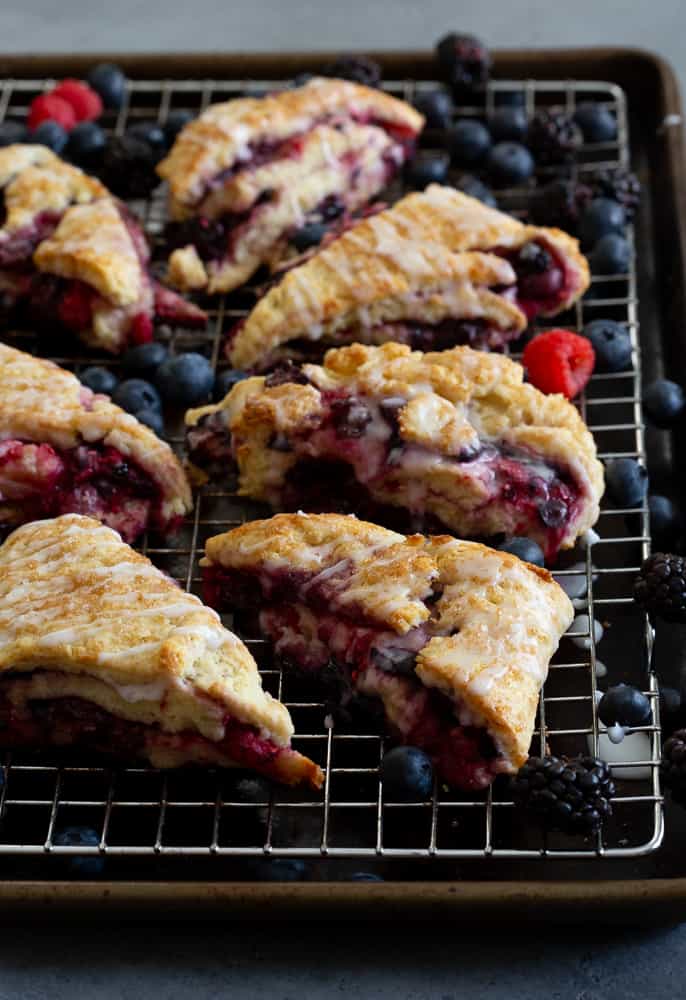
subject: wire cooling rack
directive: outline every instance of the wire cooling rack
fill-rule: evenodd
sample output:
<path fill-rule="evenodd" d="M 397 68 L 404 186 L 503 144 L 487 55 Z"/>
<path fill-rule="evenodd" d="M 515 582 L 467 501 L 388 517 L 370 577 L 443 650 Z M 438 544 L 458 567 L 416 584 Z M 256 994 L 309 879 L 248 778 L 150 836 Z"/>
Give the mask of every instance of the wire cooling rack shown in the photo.
<path fill-rule="evenodd" d="M 596 694 L 605 663 L 612 683 L 625 679 L 642 687 L 653 705 L 650 723 L 637 730 L 639 746 L 613 767 L 617 786 L 613 817 L 600 836 L 587 839 L 542 834 L 527 824 L 508 796 L 507 782 L 500 779 L 484 794 L 463 795 L 436 784 L 430 801 L 410 804 L 387 800 L 377 774 L 386 741 L 373 729 L 349 731 L 334 723 L 321 702 L 273 666 L 265 641 L 245 639 L 260 665 L 265 687 L 287 704 L 295 724 L 294 746 L 320 763 L 327 773 L 322 795 L 275 787 L 240 773 L 197 770 L 166 773 L 143 767 L 113 769 L 105 762 L 23 752 L 6 754 L 0 805 L 0 855 L 215 856 L 241 857 L 493 859 L 635 857 L 654 851 L 663 839 L 663 818 L 658 776 L 660 749 L 657 684 L 651 669 L 652 631 L 631 600 L 631 580 L 649 551 L 648 510 L 619 510 L 605 504 L 596 528 L 598 538 L 560 559 L 557 579 L 586 593 L 576 601 L 583 613 L 605 625 L 600 652 L 594 628 L 583 626 L 563 637 L 541 697 L 532 752 L 604 754 L 604 729 L 596 714 Z M 616 374 L 594 375 L 578 406 L 595 436 L 601 459 L 626 455 L 646 460 L 641 409 L 636 270 L 634 258 L 627 276 L 595 276 L 589 293 L 567 313 L 555 318 L 555 325 L 578 329 L 593 318 L 613 318 L 627 324 L 633 344 L 632 369 Z M 459 116 L 488 114 L 507 91 L 523 91 L 528 113 L 547 105 L 573 110 L 579 100 L 603 102 L 618 116 L 617 141 L 584 146 L 573 169 L 580 173 L 629 164 L 626 98 L 620 87 L 600 82 L 490 82 L 483 105 L 459 109 Z M 209 486 L 198 493 L 193 514 L 173 541 L 146 539 L 142 547 L 154 562 L 192 592 L 200 590 L 199 562 L 206 539 L 265 512 L 222 489 Z M 273 81 L 166 80 L 131 82 L 125 106 L 105 124 L 121 133 L 135 120 L 164 121 L 172 108 L 198 112 L 214 101 L 276 89 Z M 159 331 L 172 351 L 200 350 L 219 368 L 226 365 L 221 352 L 224 334 L 253 304 L 257 290 L 252 285 L 207 305 L 210 317 L 207 332 Z M 9 341 L 79 372 L 96 357 L 75 343 L 51 345 L 24 331 L 13 331 Z M 53 85 L 51 80 L 5 80 L 0 88 L 0 116 L 24 120 L 32 97 Z M 554 177 L 557 168 L 541 168 L 527 187 L 498 192 L 499 206 L 525 220 L 532 187 Z M 155 246 L 165 221 L 165 193 L 161 186 L 148 201 L 131 201 Z M 78 822 L 96 829 L 99 842 L 85 848 L 57 844 L 59 831 Z M 385 83 L 386 90 L 410 101 L 436 84 L 406 80 Z M 441 133 L 429 129 L 422 138 L 423 148 L 441 147 Z M 183 446 L 179 419 L 169 439 L 178 450 Z M 391 202 L 403 193 L 400 180 L 384 196 Z M 97 358 L 117 372 L 117 360 Z"/>

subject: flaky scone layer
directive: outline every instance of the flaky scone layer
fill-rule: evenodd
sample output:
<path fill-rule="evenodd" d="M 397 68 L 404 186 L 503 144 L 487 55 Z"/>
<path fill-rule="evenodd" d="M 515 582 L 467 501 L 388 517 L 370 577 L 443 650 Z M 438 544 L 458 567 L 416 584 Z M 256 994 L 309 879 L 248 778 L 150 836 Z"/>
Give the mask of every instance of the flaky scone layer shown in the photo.
<path fill-rule="evenodd" d="M 187 514 L 193 505 L 190 486 L 179 462 L 169 446 L 150 429 L 125 412 L 104 395 L 95 395 L 80 383 L 76 376 L 53 364 L 0 343 L 0 440 L 17 439 L 23 441 L 50 444 L 59 449 L 70 449 L 84 443 L 92 445 L 97 443 L 114 447 L 137 463 L 162 490 L 162 514 L 167 519 Z"/>
<path fill-rule="evenodd" d="M 263 376 L 240 381 L 221 403 L 189 411 L 186 421 L 192 427 L 209 414 L 221 413 L 232 438 L 240 475 L 240 493 L 270 503 L 297 460 L 289 451 L 275 452 L 268 447 L 275 434 L 309 435 L 325 411 L 320 392 L 342 388 L 357 397 L 374 400 L 397 399 L 400 437 L 405 442 L 419 443 L 438 456 L 453 456 L 480 441 L 528 450 L 556 467 L 569 470 L 578 485 L 583 503 L 575 522 L 570 522 L 561 547 L 568 547 L 597 520 L 604 483 L 603 468 L 597 458 L 594 440 L 575 407 L 560 395 L 545 395 L 523 380 L 523 367 L 506 357 L 461 347 L 437 353 L 412 352 L 407 346 L 390 343 L 376 348 L 357 344 L 327 352 L 323 365 L 303 365 L 309 384 L 288 383 L 267 387 Z M 478 496 L 465 496 L 459 469 L 439 462 L 432 469 L 433 481 L 442 494 L 430 497 L 428 509 L 451 527 L 455 519 L 455 504 L 479 502 Z M 373 493 L 392 504 L 393 496 Z"/>
<path fill-rule="evenodd" d="M 253 573 L 299 571 L 318 574 L 348 565 L 350 576 L 337 601 L 348 596 L 367 618 L 402 635 L 422 622 L 436 632 L 417 655 L 416 676 L 426 687 L 438 689 L 455 703 L 456 713 L 482 721 L 512 771 L 526 760 L 531 739 L 539 691 L 545 679 L 550 659 L 575 613 L 569 599 L 547 571 L 477 543 L 461 541 L 444 536 L 403 536 L 347 515 L 309 515 L 297 513 L 249 523 L 207 541 L 203 564 Z M 439 598 L 424 603 L 433 592 Z"/>
<path fill-rule="evenodd" d="M 55 519 L 31 523 L 16 530 L 0 548 L 0 673 L 36 673 L 22 693 L 25 698 L 77 696 L 94 702 L 113 715 L 175 732 L 192 728 L 211 741 L 221 740 L 228 715 L 251 726 L 281 746 L 287 745 L 294 730 L 287 709 L 263 690 L 257 666 L 242 641 L 222 626 L 217 614 L 190 595 L 144 557 L 122 542 L 117 533 L 87 517 L 69 514 Z"/>
<path fill-rule="evenodd" d="M 169 183 L 171 215 L 176 218 L 182 218 L 190 214 L 211 180 L 225 170 L 250 158 L 250 146 L 265 140 L 274 144 L 309 130 L 319 120 L 338 113 L 362 119 L 374 120 L 416 133 L 422 128 L 423 117 L 411 106 L 380 91 L 347 81 L 316 77 L 302 87 L 287 90 L 260 98 L 243 98 L 213 105 L 182 130 L 169 154 L 157 167 L 159 175 Z"/>
<path fill-rule="evenodd" d="M 569 292 L 552 312 L 560 312 L 583 294 L 590 281 L 587 260 L 580 254 L 577 241 L 560 230 L 525 225 L 511 216 L 490 208 L 452 188 L 430 185 L 425 192 L 409 194 L 390 208 L 361 221 L 302 265 L 293 269 L 258 302 L 230 344 L 230 358 L 235 367 L 251 368 L 279 345 L 296 338 L 316 340 L 351 326 L 367 326 L 409 318 L 434 324 L 449 316 L 459 319 L 482 318 L 505 330 L 521 331 L 526 325 L 526 317 L 514 302 L 489 290 L 487 286 L 512 286 L 516 277 L 508 262 L 486 251 L 513 250 L 534 239 L 554 248 L 573 277 Z M 434 308 L 431 300 L 447 292 L 450 298 L 443 310 Z"/>

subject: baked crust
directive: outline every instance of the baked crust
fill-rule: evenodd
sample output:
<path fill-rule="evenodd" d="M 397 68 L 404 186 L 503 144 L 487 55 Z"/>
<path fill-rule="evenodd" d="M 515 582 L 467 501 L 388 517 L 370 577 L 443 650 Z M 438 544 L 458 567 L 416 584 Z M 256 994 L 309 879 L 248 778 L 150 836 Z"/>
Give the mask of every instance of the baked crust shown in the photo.
<path fill-rule="evenodd" d="M 465 534 L 462 524 L 470 509 L 482 506 L 489 497 L 480 479 L 464 477 L 459 463 L 441 462 L 475 440 L 525 451 L 572 475 L 582 500 L 576 517 L 569 521 L 560 544 L 565 549 L 596 522 L 604 484 L 603 467 L 597 458 L 594 440 L 575 407 L 560 395 L 545 395 L 523 380 L 523 367 L 505 356 L 456 347 L 449 351 L 424 354 L 392 342 L 375 348 L 357 344 L 327 352 L 323 365 L 302 365 L 310 385 L 288 382 L 270 387 L 257 375 L 237 383 L 221 403 L 189 411 L 185 420 L 190 428 L 213 413 L 231 434 L 233 453 L 238 464 L 241 495 L 276 504 L 288 474 L 299 459 L 290 451 L 274 451 L 268 446 L 276 434 L 307 439 L 317 429 L 326 409 L 321 392 L 342 389 L 356 398 L 374 401 L 389 399 L 397 401 L 400 440 L 421 443 L 429 448 L 430 463 L 407 471 L 408 481 L 431 481 L 426 509 L 450 528 Z M 375 500 L 394 504 L 394 495 L 367 483 Z M 496 519 L 487 534 L 505 530 Z"/>
<path fill-rule="evenodd" d="M 431 184 L 424 193 L 412 193 L 387 210 L 362 220 L 302 265 L 291 270 L 256 305 L 229 345 L 229 358 L 235 367 L 252 368 L 281 344 L 294 339 L 324 340 L 335 331 L 412 319 L 436 324 L 448 316 L 460 319 L 481 318 L 515 335 L 526 327 L 526 316 L 515 303 L 487 286 L 513 286 L 516 275 L 507 261 L 485 251 L 515 249 L 535 238 L 555 250 L 573 277 L 568 292 L 553 314 L 563 310 L 585 292 L 590 280 L 587 261 L 580 252 L 577 241 L 560 230 L 524 225 L 517 220 L 451 188 Z"/>
<path fill-rule="evenodd" d="M 143 277 L 140 259 L 120 211 L 112 200 L 106 199 L 92 203 L 68 208 L 52 236 L 40 243 L 34 254 L 34 262 L 39 270 L 69 279 L 78 279 L 93 287 L 105 298 L 116 306 L 129 306 L 139 301 L 143 288 Z"/>
<path fill-rule="evenodd" d="M 161 514 L 166 521 L 189 513 L 192 507 L 191 490 L 181 465 L 169 446 L 149 428 L 111 402 L 109 397 L 93 393 L 79 382 L 75 375 L 53 364 L 0 343 L 0 441 L 17 439 L 24 441 L 50 444 L 59 449 L 70 449 L 84 443 L 92 445 L 96 443 L 114 447 L 137 463 L 160 488 L 162 495 Z"/>
<path fill-rule="evenodd" d="M 413 107 L 380 91 L 347 81 L 327 78 L 315 78 L 302 87 L 283 91 L 259 99 L 243 98 L 213 105 L 185 127 L 177 138 L 170 153 L 157 167 L 159 175 L 170 184 L 170 212 L 174 218 L 186 217 L 201 198 L 209 181 L 223 171 L 248 158 L 250 145 L 257 145 L 260 141 L 279 142 L 306 131 L 322 118 L 340 113 L 360 119 L 378 120 L 415 134 L 421 129 L 424 119 Z"/>
<path fill-rule="evenodd" d="M 72 203 L 82 204 L 109 197 L 107 189 L 97 180 L 89 176 L 79 169 L 63 161 L 44 145 L 22 145 L 11 145 L 0 149 L 0 187 L 3 191 L 6 213 L 6 217 L 0 232 L 0 242 L 12 233 L 31 223 L 40 212 L 62 213 Z"/>
<path fill-rule="evenodd" d="M 21 697 L 77 697 L 91 701 L 117 717 L 153 726 L 174 734 L 191 729 L 212 742 L 220 741 L 229 717 L 249 725 L 281 747 L 287 747 L 294 730 L 287 709 L 263 690 L 256 664 L 244 644 L 222 625 L 218 615 L 180 587 L 147 559 L 123 543 L 117 533 L 90 518 L 68 515 L 51 520 L 32 523 L 15 530 L 0 549 L 0 619 L 3 639 L 0 643 L 0 673 L 34 674 L 21 689 Z M 321 773 L 312 762 L 302 757 L 299 777 L 319 784 Z"/>
<path fill-rule="evenodd" d="M 478 543 L 461 541 L 445 536 L 403 536 L 348 515 L 277 515 L 269 520 L 250 522 L 207 541 L 203 566 L 216 566 L 258 574 L 271 571 L 320 574 L 347 562 L 350 573 L 349 582 L 336 599 L 348 596 L 366 619 L 402 635 L 423 622 L 436 632 L 418 653 L 415 671 L 421 683 L 448 696 L 456 706 L 456 713 L 482 721 L 508 764 L 508 770 L 515 771 L 525 761 L 531 740 L 539 691 L 545 679 L 549 661 L 575 613 L 570 600 L 548 572 Z M 438 599 L 425 604 L 432 592 L 439 593 Z"/>

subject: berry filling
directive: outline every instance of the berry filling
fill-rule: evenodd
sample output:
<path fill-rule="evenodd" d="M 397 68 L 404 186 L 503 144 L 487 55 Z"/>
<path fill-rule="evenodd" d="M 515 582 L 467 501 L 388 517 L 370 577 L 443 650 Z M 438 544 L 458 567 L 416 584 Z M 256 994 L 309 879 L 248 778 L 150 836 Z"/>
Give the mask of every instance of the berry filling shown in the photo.
<path fill-rule="evenodd" d="M 215 565 L 204 568 L 204 594 L 206 602 L 222 609 L 238 610 L 255 618 L 260 633 L 270 638 L 279 663 L 326 687 L 325 696 L 335 699 L 335 711 L 343 718 L 358 707 L 382 709 L 389 730 L 397 741 L 423 748 L 431 757 L 441 778 L 449 784 L 468 791 L 486 788 L 497 774 L 508 769 L 487 731 L 460 706 L 439 692 L 423 686 L 415 672 L 416 656 L 435 634 L 442 634 L 432 621 L 400 636 L 368 618 L 356 602 L 346 600 L 346 585 L 352 568 L 344 563 L 316 574 L 275 570 L 256 572 L 230 570 Z"/>
<path fill-rule="evenodd" d="M 517 275 L 517 292 L 516 303 L 530 321 L 540 314 L 554 314 L 562 304 L 574 294 L 577 282 L 574 274 L 551 244 L 544 244 L 538 241 L 531 241 L 514 251 L 503 248 L 496 248 L 491 251 L 509 260 Z"/>
<path fill-rule="evenodd" d="M 0 235 L 0 268 L 11 268 L 29 262 L 38 244 L 51 236 L 58 224 L 61 217 L 59 213 L 46 211 L 38 214 L 32 222 L 13 232 Z"/>
<path fill-rule="evenodd" d="M 0 528 L 11 528 L 29 521 L 69 513 L 75 513 L 95 517 L 120 533 L 124 541 L 131 543 L 149 526 L 161 531 L 173 529 L 162 513 L 162 497 L 160 488 L 143 470 L 114 447 L 99 445 L 83 445 L 67 450 L 54 449 L 51 445 L 9 440 L 0 443 Z"/>
<path fill-rule="evenodd" d="M 26 702 L 20 707 L 7 698 L 14 680 L 10 677 L 2 682 L 4 697 L 0 693 L 0 731 L 3 747 L 28 747 L 33 749 L 57 746 L 83 748 L 127 761 L 138 758 L 164 759 L 209 765 L 216 763 L 230 764 L 251 769 L 276 780 L 296 782 L 301 775 L 303 759 L 295 750 L 279 746 L 252 727 L 228 716 L 224 720 L 225 730 L 223 738 L 214 742 L 193 731 L 167 732 L 154 725 L 143 724 L 115 716 L 92 702 L 75 697 L 61 697 Z"/>

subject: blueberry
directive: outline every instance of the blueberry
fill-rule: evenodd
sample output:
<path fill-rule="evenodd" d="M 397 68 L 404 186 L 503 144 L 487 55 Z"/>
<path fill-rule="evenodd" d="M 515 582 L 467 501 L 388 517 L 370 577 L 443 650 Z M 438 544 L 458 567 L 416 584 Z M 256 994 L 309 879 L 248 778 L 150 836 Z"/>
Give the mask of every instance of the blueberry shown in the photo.
<path fill-rule="evenodd" d="M 496 90 L 494 94 L 494 103 L 496 107 L 509 107 L 524 108 L 526 105 L 526 96 L 523 91 L 507 90 Z"/>
<path fill-rule="evenodd" d="M 139 376 L 151 376 L 168 356 L 168 350 L 163 344 L 157 341 L 147 343 L 137 345 L 127 350 L 122 357 L 122 365 L 128 374 Z"/>
<path fill-rule="evenodd" d="M 528 149 L 520 144 L 513 142 L 500 142 L 491 149 L 487 164 L 488 171 L 493 183 L 497 187 L 511 187 L 522 183 L 532 176 L 535 166 L 533 158 Z"/>
<path fill-rule="evenodd" d="M 155 122 L 149 121 L 143 121 L 130 126 L 127 130 L 127 135 L 145 143 L 157 154 L 161 155 L 166 151 L 167 145 L 167 141 L 164 130 L 160 125 Z"/>
<path fill-rule="evenodd" d="M 100 838 L 96 830 L 90 827 L 73 825 L 65 827 L 55 833 L 53 837 L 53 844 L 57 847 L 80 847 L 91 848 L 98 847 L 100 843 Z M 74 873 L 80 877 L 90 878 L 102 874 L 106 860 L 100 855 L 71 855 L 63 856 Z"/>
<path fill-rule="evenodd" d="M 528 120 L 525 110 L 519 107 L 502 107 L 495 110 L 489 121 L 489 127 L 494 141 L 497 142 L 509 140 L 514 141 L 520 141 L 525 138 L 528 130 Z"/>
<path fill-rule="evenodd" d="M 610 234 L 621 234 L 626 224 L 626 216 L 623 206 L 610 198 L 594 198 L 582 213 L 579 224 L 579 236 L 583 245 L 587 247 L 593 246 L 602 238 Z"/>
<path fill-rule="evenodd" d="M 137 378 L 122 381 L 112 396 L 113 402 L 130 413 L 137 413 L 143 410 L 152 409 L 161 410 L 161 401 L 157 389 L 147 381 Z"/>
<path fill-rule="evenodd" d="M 621 683 L 606 690 L 599 702 L 597 712 L 600 719 L 608 727 L 616 724 L 633 727 L 645 725 L 650 717 L 651 709 L 650 701 L 641 691 L 630 685 Z"/>
<path fill-rule="evenodd" d="M 212 366 L 208 359 L 199 353 L 191 352 L 168 358 L 158 369 L 155 375 L 155 383 L 165 401 L 176 406 L 193 406 L 208 400 L 213 390 L 215 376 Z"/>
<path fill-rule="evenodd" d="M 294 882 L 304 880 L 307 873 L 307 867 L 304 861 L 294 859 L 264 858 L 249 862 L 246 866 L 246 870 L 252 878 L 264 881 Z"/>
<path fill-rule="evenodd" d="M 62 152 L 66 145 L 69 137 L 67 132 L 58 122 L 51 120 L 45 120 L 38 125 L 30 134 L 30 142 L 46 146 L 54 152 L 58 154 Z"/>
<path fill-rule="evenodd" d="M 137 411 L 134 415 L 138 421 L 152 429 L 158 437 L 164 437 L 165 431 L 164 419 L 160 410 L 151 407 L 147 407 Z"/>
<path fill-rule="evenodd" d="M 457 182 L 455 186 L 458 190 L 471 197 L 475 198 L 490 207 L 497 208 L 497 203 L 495 197 L 489 188 L 478 178 L 469 174 L 464 174 Z"/>
<path fill-rule="evenodd" d="M 87 82 L 100 96 L 106 108 L 117 110 L 121 108 L 125 99 L 127 83 L 126 77 L 120 68 L 113 64 L 107 63 L 102 63 L 95 66 L 89 73 L 87 77 Z"/>
<path fill-rule="evenodd" d="M 449 163 L 448 156 L 439 154 L 420 152 L 408 165 L 405 176 L 408 183 L 413 188 L 422 190 L 428 185 L 432 183 L 444 184 L 447 178 Z"/>
<path fill-rule="evenodd" d="M 98 366 L 92 366 L 87 368 L 79 375 L 79 379 L 82 384 L 96 393 L 103 393 L 111 396 L 118 384 L 118 380 L 114 374 L 105 368 Z"/>
<path fill-rule="evenodd" d="M 356 882 L 384 882 L 383 878 L 375 874 L 366 872 L 355 872 L 350 876 L 350 880 Z"/>
<path fill-rule="evenodd" d="M 629 270 L 631 258 L 631 251 L 628 241 L 622 236 L 618 234 L 610 234 L 603 237 L 597 242 L 589 256 L 589 264 L 594 275 L 605 275 L 626 274 Z"/>
<path fill-rule="evenodd" d="M 180 110 L 175 110 L 170 112 L 163 126 L 167 145 L 171 146 L 175 139 L 182 129 L 194 119 L 195 115 L 188 111 Z"/>
<path fill-rule="evenodd" d="M 668 687 L 664 687 L 660 684 L 659 694 L 660 716 L 660 721 L 663 740 L 668 737 L 677 729 L 681 727 L 683 718 L 682 709 L 682 699 L 680 691 L 674 688 Z"/>
<path fill-rule="evenodd" d="M 0 147 L 25 142 L 28 137 L 28 129 L 26 125 L 20 122 L 9 120 L 0 122 Z"/>
<path fill-rule="evenodd" d="M 312 72 L 304 71 L 299 73 L 293 78 L 292 85 L 293 88 L 298 88 L 306 85 L 315 76 Z M 263 92 L 260 92 L 259 96 L 263 96 Z"/>
<path fill-rule="evenodd" d="M 213 394 L 214 401 L 219 402 L 223 399 L 236 383 L 248 377 L 247 373 L 239 370 L 228 368 L 218 373 L 215 379 Z"/>
<path fill-rule="evenodd" d="M 658 494 L 648 494 L 648 505 L 650 516 L 650 533 L 655 547 L 664 551 L 671 550 L 680 533 L 681 524 L 679 512 L 673 503 L 668 497 Z"/>
<path fill-rule="evenodd" d="M 544 566 L 544 555 L 540 546 L 534 541 L 525 537 L 514 536 L 498 546 L 499 550 L 513 555 L 526 562 L 542 567 Z"/>
<path fill-rule="evenodd" d="M 380 774 L 386 797 L 407 800 L 424 800 L 431 796 L 433 784 L 433 767 L 430 759 L 425 752 L 415 747 L 399 746 L 385 754 L 380 764 Z"/>
<path fill-rule="evenodd" d="M 656 379 L 643 389 L 643 403 L 646 413 L 654 425 L 660 428 L 668 428 L 674 425 L 685 412 L 686 404 L 686 398 L 680 385 L 668 379 Z"/>
<path fill-rule="evenodd" d="M 292 234 L 289 241 L 300 254 L 314 246 L 319 245 L 326 234 L 328 228 L 322 223 L 311 223 L 304 226 Z"/>
<path fill-rule="evenodd" d="M 574 115 L 574 120 L 581 129 L 585 141 L 591 143 L 613 142 L 617 136 L 617 122 L 614 114 L 607 108 L 599 104 L 586 102 L 579 105 Z"/>
<path fill-rule="evenodd" d="M 491 137 L 489 131 L 482 123 L 472 119 L 459 119 L 448 132 L 448 144 L 453 162 L 465 166 L 471 166 L 482 162 L 488 154 L 491 144 Z"/>
<path fill-rule="evenodd" d="M 90 121 L 85 121 L 76 125 L 69 135 L 66 151 L 68 157 L 78 164 L 87 166 L 96 164 L 101 160 L 107 143 L 107 139 L 104 131 L 97 123 Z"/>
<path fill-rule="evenodd" d="M 606 488 L 610 498 L 618 507 L 632 508 L 642 506 L 646 495 L 648 484 L 648 471 L 634 459 L 627 457 L 606 460 L 605 467 Z"/>
<path fill-rule="evenodd" d="M 453 107 L 453 102 L 447 91 L 439 89 L 418 94 L 414 104 L 426 120 L 426 126 L 430 128 L 447 128 L 450 124 Z"/>
<path fill-rule="evenodd" d="M 596 356 L 595 371 L 603 373 L 608 373 L 624 371 L 631 366 L 632 347 L 629 333 L 624 325 L 615 321 L 599 319 L 588 323 L 583 329 L 583 335 L 591 341 Z"/>

